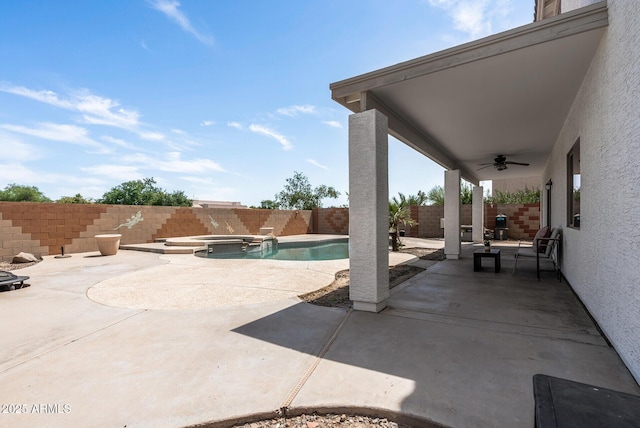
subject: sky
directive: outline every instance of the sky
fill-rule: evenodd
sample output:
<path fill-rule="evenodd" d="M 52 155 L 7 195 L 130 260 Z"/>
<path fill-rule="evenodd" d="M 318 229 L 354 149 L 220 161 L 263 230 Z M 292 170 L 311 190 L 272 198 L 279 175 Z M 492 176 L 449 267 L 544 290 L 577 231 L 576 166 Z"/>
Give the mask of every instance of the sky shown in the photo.
<path fill-rule="evenodd" d="M 173 0 L 47 1 L 23 0 L 2 3 L 0 28 L 0 189 L 12 183 L 37 187 L 50 199 L 78 194 L 95 199 L 122 182 L 152 177 L 166 191 L 182 190 L 192 199 L 239 202 L 258 206 L 262 200 L 274 198 L 296 171 L 307 175 L 312 186 L 331 185 L 342 194 L 338 200 L 323 200 L 324 206 L 339 206 L 348 203 L 348 110 L 331 100 L 331 83 L 533 22 L 534 0 Z M 389 194 L 426 192 L 445 180 L 442 168 L 389 136 Z"/>

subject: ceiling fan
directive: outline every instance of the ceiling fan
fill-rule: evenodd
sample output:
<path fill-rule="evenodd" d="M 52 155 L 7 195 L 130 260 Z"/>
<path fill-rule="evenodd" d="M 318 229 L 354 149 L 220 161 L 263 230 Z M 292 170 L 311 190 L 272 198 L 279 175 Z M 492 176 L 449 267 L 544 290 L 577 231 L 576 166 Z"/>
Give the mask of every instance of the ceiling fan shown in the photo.
<path fill-rule="evenodd" d="M 498 171 L 502 171 L 508 168 L 508 165 L 512 165 L 529 166 L 529 163 L 523 163 L 519 162 L 507 161 L 505 155 L 498 155 L 494 158 L 494 162 L 488 163 L 478 164 L 482 167 L 478 169 L 478 171 L 489 167 L 490 166 L 494 166 Z"/>

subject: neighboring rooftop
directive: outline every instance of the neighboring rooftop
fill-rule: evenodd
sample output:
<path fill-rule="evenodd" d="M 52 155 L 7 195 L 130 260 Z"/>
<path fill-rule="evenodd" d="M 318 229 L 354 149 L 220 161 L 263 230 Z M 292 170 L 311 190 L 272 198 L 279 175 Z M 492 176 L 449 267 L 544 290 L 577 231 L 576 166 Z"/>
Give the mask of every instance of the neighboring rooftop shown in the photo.
<path fill-rule="evenodd" d="M 249 208 L 240 202 L 224 201 L 215 201 L 197 200 L 193 200 L 193 207 L 210 208 Z"/>

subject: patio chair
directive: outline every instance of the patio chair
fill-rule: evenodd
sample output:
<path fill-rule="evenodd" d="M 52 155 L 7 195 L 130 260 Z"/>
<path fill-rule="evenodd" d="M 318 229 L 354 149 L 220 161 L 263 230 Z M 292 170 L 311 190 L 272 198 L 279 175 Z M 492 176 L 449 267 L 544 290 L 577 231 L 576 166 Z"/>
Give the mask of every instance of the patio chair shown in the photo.
<path fill-rule="evenodd" d="M 537 233 L 532 246 L 522 246 L 520 241 L 515 256 L 515 261 L 513 271 L 514 276 L 519 258 L 536 259 L 537 280 L 540 280 L 540 261 L 551 261 L 557 274 L 559 280 L 561 281 L 561 276 L 559 259 L 560 231 L 559 227 L 551 230 L 550 236 L 545 237 L 545 227 Z"/>
<path fill-rule="evenodd" d="M 9 272 L 5 271 L 0 271 L 0 286 L 7 286 L 10 290 L 12 285 L 18 284 L 20 289 L 24 286 L 24 281 L 29 279 L 29 276 L 17 276 Z"/>

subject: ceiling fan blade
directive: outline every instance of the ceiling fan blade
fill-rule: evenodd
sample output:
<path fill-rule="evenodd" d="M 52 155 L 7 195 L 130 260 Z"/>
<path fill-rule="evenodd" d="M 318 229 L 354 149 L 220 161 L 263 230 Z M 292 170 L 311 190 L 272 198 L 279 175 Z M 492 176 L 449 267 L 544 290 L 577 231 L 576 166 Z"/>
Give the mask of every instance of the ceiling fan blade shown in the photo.
<path fill-rule="evenodd" d="M 531 164 L 527 163 L 516 162 L 510 161 L 506 161 L 505 164 L 520 165 L 524 166 L 528 166 Z"/>
<path fill-rule="evenodd" d="M 489 167 L 493 165 L 492 163 L 490 164 L 485 164 L 487 165 L 483 166 L 482 167 L 477 169 L 476 171 L 479 171 Z"/>

